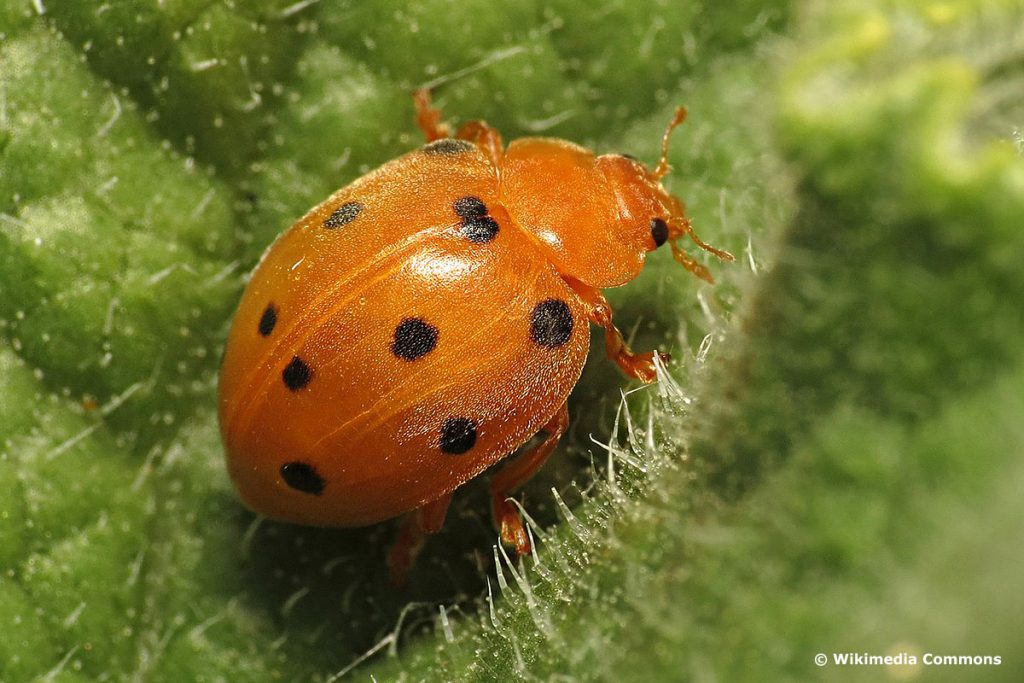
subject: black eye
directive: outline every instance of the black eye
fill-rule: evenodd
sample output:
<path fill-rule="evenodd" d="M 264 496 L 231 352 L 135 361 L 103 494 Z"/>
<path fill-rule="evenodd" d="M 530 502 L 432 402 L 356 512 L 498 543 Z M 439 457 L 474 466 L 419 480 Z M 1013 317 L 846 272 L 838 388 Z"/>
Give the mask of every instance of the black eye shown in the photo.
<path fill-rule="evenodd" d="M 667 241 L 669 234 L 668 225 L 662 218 L 653 218 L 650 223 L 650 228 L 652 237 L 656 246 L 656 248 L 659 247 Z"/>

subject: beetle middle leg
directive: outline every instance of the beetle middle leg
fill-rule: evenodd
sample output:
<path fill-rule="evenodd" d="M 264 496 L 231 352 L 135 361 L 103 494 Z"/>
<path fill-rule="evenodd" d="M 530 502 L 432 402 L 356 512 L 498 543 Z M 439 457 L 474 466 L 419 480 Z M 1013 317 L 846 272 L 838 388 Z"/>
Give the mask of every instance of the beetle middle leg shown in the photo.
<path fill-rule="evenodd" d="M 388 555 L 388 562 L 390 581 L 393 586 L 401 586 L 405 584 L 407 576 L 428 537 L 440 531 L 443 526 L 452 495 L 447 494 L 408 513 L 403 520 L 401 527 Z"/>
<path fill-rule="evenodd" d="M 422 88 L 413 92 L 413 99 L 416 112 L 416 124 L 424 133 L 428 143 L 444 138 L 450 137 L 450 128 L 442 120 L 442 111 L 432 105 L 430 89 Z"/>
<path fill-rule="evenodd" d="M 499 529 L 501 539 L 504 544 L 514 547 L 519 555 L 531 553 L 531 544 L 519 513 L 515 506 L 507 499 L 510 492 L 528 481 L 543 465 L 554 450 L 568 426 L 569 420 L 567 403 L 563 405 L 542 430 L 547 434 L 544 440 L 509 463 L 494 476 L 490 483 L 493 518 Z"/>
<path fill-rule="evenodd" d="M 450 127 L 442 121 L 442 111 L 432 105 L 430 89 L 424 88 L 414 91 L 413 96 L 417 125 L 424 133 L 428 143 L 452 136 Z M 503 154 L 503 142 L 499 132 L 482 120 L 471 120 L 461 125 L 456 134 L 456 138 L 471 142 L 481 149 L 495 165 L 499 163 Z"/>

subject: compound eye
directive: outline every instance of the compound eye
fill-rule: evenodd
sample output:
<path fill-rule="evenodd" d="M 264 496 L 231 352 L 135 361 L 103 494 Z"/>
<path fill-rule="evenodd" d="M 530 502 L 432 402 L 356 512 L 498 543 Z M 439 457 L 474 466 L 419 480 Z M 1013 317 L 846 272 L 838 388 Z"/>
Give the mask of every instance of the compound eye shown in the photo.
<path fill-rule="evenodd" d="M 669 231 L 667 223 L 662 218 L 652 218 L 650 224 L 651 235 L 655 244 L 656 248 L 664 244 L 667 240 L 669 235 Z"/>

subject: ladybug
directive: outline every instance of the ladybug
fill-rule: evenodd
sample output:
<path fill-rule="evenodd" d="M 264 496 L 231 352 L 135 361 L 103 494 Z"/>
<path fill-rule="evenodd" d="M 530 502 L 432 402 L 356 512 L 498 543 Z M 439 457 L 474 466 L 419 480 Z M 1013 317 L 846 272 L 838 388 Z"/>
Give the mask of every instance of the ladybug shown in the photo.
<path fill-rule="evenodd" d="M 655 380 L 655 352 L 633 353 L 612 321 L 612 310 L 600 290 L 625 284 L 639 275 L 647 254 L 668 242 L 676 260 L 709 283 L 711 274 L 676 244 L 683 236 L 726 261 L 733 257 L 702 242 L 692 230 L 682 202 L 663 188 L 670 132 L 686 118 L 680 107 L 663 135 L 661 159 L 653 170 L 628 155 L 595 153 L 560 138 L 520 138 L 505 146 L 499 133 L 482 121 L 468 121 L 452 137 L 426 90 L 414 94 L 418 123 L 428 143 L 365 175 L 313 208 L 270 247 L 253 273 L 232 323 L 219 378 L 219 416 L 230 475 L 247 505 L 270 518 L 313 526 L 348 527 L 368 525 L 408 513 L 388 559 L 393 580 L 400 583 L 427 535 L 441 528 L 453 491 L 543 432 L 544 439 L 504 466 L 490 481 L 492 512 L 502 540 L 521 554 L 530 552 L 529 538 L 509 494 L 542 467 L 570 423 L 566 400 L 580 375 L 588 352 L 590 322 L 604 328 L 607 353 L 627 375 L 647 383 Z"/>

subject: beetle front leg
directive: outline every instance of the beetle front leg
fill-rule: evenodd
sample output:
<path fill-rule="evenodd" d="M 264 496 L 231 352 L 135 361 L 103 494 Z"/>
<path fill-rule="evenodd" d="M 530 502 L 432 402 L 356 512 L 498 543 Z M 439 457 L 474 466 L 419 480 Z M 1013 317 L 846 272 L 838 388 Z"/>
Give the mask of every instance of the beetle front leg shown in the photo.
<path fill-rule="evenodd" d="M 466 122 L 459 128 L 456 137 L 473 143 L 484 152 L 495 166 L 499 166 L 503 155 L 503 142 L 499 132 L 482 120 L 472 120 Z"/>
<path fill-rule="evenodd" d="M 657 378 L 655 364 L 656 354 L 664 363 L 670 359 L 669 355 L 655 351 L 635 353 L 628 347 L 621 332 L 612 322 L 613 312 L 611 306 L 600 290 L 568 278 L 564 278 L 567 283 L 587 306 L 589 318 L 592 323 L 605 329 L 605 342 L 607 355 L 629 376 L 649 384 Z"/>

